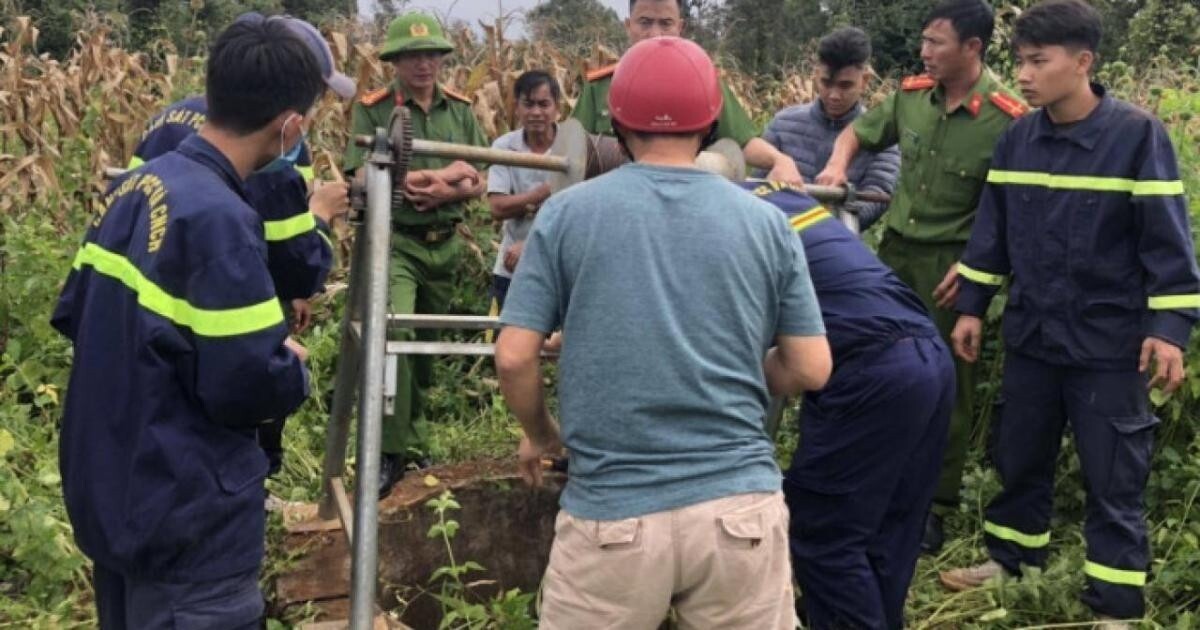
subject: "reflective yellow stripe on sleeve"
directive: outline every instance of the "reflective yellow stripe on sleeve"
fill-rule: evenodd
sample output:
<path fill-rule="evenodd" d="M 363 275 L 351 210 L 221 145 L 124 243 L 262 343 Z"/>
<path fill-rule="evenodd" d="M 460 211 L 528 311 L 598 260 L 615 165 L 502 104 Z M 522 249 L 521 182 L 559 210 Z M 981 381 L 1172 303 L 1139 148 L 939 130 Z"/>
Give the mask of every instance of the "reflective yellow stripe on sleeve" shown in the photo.
<path fill-rule="evenodd" d="M 957 266 L 958 272 L 966 278 L 977 283 L 996 286 L 1002 285 L 1006 276 L 992 274 L 974 269 L 960 262 Z"/>
<path fill-rule="evenodd" d="M 827 219 L 833 218 L 832 214 L 822 206 L 815 206 L 809 210 L 793 216 L 789 218 L 789 223 L 794 231 L 798 233 L 802 232 L 815 224 Z"/>
<path fill-rule="evenodd" d="M 1184 194 L 1183 182 L 1179 180 L 1149 180 L 1141 181 L 1124 178 L 1074 175 L 1063 175 L 1040 172 L 1024 171 L 990 170 L 987 177 L 988 183 L 1039 186 L 1052 189 L 1131 193 L 1136 196 L 1167 196 Z"/>
<path fill-rule="evenodd" d="M 1132 192 L 1133 196 L 1168 196 L 1183 195 L 1185 191 L 1182 181 L 1178 180 L 1164 180 L 1160 181 L 1137 181 L 1134 185 Z"/>
<path fill-rule="evenodd" d="M 1153 310 L 1187 309 L 1188 308 L 1200 308 L 1200 294 L 1182 294 L 1177 295 L 1151 296 L 1148 301 L 1148 307 Z"/>
<path fill-rule="evenodd" d="M 1111 568 L 1091 561 L 1086 561 L 1084 567 L 1084 573 L 1093 578 L 1109 583 L 1129 586 L 1142 587 L 1146 582 L 1146 572 Z"/>
<path fill-rule="evenodd" d="M 140 157 L 135 155 L 131 157 L 127 166 L 127 170 L 132 170 L 138 168 L 146 162 Z"/>
<path fill-rule="evenodd" d="M 303 212 L 287 219 L 268 221 L 264 221 L 264 228 L 265 240 L 269 242 L 276 242 L 286 240 L 306 233 L 317 228 L 315 216 L 310 212 Z"/>
<path fill-rule="evenodd" d="M 1050 531 L 1035 535 L 1026 534 L 1016 530 L 993 523 L 989 521 L 984 521 L 984 531 L 1000 539 L 1016 543 L 1026 548 L 1035 549 L 1047 546 L 1050 540 Z"/>
<path fill-rule="evenodd" d="M 87 243 L 80 249 L 73 263 L 74 269 L 79 270 L 85 265 L 91 266 L 95 272 L 120 282 L 136 294 L 138 302 L 142 307 L 177 324 L 191 329 L 197 335 L 208 337 L 229 337 L 257 332 L 285 322 L 284 316 L 278 300 L 274 297 L 254 305 L 227 309 L 204 309 L 191 305 L 185 300 L 174 297 L 145 277 L 133 263 L 123 256 L 105 249 L 94 243 Z"/>
<path fill-rule="evenodd" d="M 302 177 L 306 182 L 312 182 L 315 176 L 313 167 L 311 165 L 305 166 L 301 166 L 297 165 L 294 168 Z"/>

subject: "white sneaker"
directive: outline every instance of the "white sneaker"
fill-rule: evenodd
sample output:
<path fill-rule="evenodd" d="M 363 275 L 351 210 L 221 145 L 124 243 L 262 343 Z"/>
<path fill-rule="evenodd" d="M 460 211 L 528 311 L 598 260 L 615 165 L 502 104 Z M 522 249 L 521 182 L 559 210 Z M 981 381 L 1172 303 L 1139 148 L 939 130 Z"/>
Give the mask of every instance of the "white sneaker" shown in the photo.
<path fill-rule="evenodd" d="M 991 559 L 978 565 L 944 571 L 939 574 L 939 578 L 942 584 L 948 589 L 956 592 L 968 590 L 979 587 L 989 580 L 998 576 L 1005 576 L 1010 575 L 1003 566 Z"/>

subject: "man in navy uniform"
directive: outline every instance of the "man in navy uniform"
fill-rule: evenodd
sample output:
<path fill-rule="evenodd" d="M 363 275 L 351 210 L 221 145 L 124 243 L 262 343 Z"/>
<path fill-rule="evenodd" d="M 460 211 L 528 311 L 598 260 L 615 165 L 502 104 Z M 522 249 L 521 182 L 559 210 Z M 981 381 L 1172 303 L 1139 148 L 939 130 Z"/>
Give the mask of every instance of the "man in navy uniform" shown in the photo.
<path fill-rule="evenodd" d="M 219 36 L 208 58 L 206 80 L 208 121 L 170 152 L 113 181 L 77 255 L 52 319 L 53 326 L 73 341 L 74 356 L 60 435 L 60 464 L 65 502 L 79 547 L 94 563 L 95 600 L 101 628 L 258 628 L 264 605 L 257 581 L 264 550 L 263 480 L 269 465 L 254 436 L 261 422 L 293 412 L 309 394 L 304 349 L 288 337 L 287 325 L 268 270 L 262 220 L 249 203 L 243 180 L 300 143 L 309 112 L 325 87 L 317 59 L 283 19 L 253 15 L 239 19 Z"/>
<path fill-rule="evenodd" d="M 952 590 L 970 589 L 999 574 L 1019 574 L 1022 565 L 1043 566 L 1049 543 L 1055 466 L 1065 424 L 1069 417 L 1086 489 L 1086 589 L 1082 600 L 1111 628 L 1129 627 L 1111 619 L 1135 619 L 1145 615 L 1142 589 L 1150 559 L 1143 500 L 1157 421 L 1148 404 L 1147 387 L 1160 385 L 1169 394 L 1184 378 L 1183 354 L 1200 308 L 1200 286 L 1184 191 L 1171 142 L 1162 124 L 1151 114 L 1117 99 L 1089 79 L 1101 37 L 1101 20 L 1096 10 L 1081 0 L 1050 0 L 1025 11 L 1015 23 L 1014 42 L 1021 93 L 1038 110 L 1018 120 L 998 141 L 971 236 L 958 270 L 963 283 L 955 306 L 961 314 L 952 336 L 956 353 L 968 362 L 978 359 L 983 318 L 993 294 L 1007 281 L 1010 287 L 1003 328 L 1006 353 L 1001 394 L 1004 402 L 994 427 L 994 459 L 1003 489 L 986 508 L 984 530 L 990 559 L 981 565 L 944 572 L 941 581 Z"/>
<path fill-rule="evenodd" d="M 789 537 L 795 576 L 803 593 L 809 628 L 903 628 L 904 602 L 920 550 L 924 523 L 933 500 L 954 399 L 955 377 L 951 354 L 918 296 L 868 250 L 860 239 L 806 193 L 785 184 L 751 179 L 742 186 L 783 210 L 802 242 L 833 357 L 834 373 L 824 388 L 805 394 L 800 425 L 801 440 L 790 467 L 784 474 L 784 492 L 791 516 Z"/>
<path fill-rule="evenodd" d="M 268 267 L 278 297 L 292 313 L 294 333 L 302 332 L 311 321 L 310 298 L 324 290 L 324 281 L 331 267 L 334 249 L 329 227 L 335 217 L 345 213 L 349 208 L 348 184 L 328 181 L 309 193 L 314 173 L 306 143 L 302 142 L 272 164 L 271 168 L 247 177 L 245 187 L 249 202 L 262 218 L 268 253 Z M 202 127 L 207 120 L 208 108 L 205 97 L 199 94 L 174 103 L 150 119 L 129 163 L 130 170 L 172 150 Z M 355 93 L 354 82 L 337 71 L 332 53 L 318 30 L 302 19 L 284 18 L 285 23 L 306 43 L 317 60 L 328 87 L 342 98 L 351 99 Z M 259 439 L 270 461 L 272 475 L 282 466 L 282 433 L 285 419 L 280 418 L 259 427 Z"/>

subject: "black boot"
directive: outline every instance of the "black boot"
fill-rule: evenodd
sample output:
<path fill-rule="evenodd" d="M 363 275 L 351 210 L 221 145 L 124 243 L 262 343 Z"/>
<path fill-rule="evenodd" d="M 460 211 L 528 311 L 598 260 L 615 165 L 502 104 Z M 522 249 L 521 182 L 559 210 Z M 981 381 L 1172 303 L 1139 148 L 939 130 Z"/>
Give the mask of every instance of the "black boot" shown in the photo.
<path fill-rule="evenodd" d="M 928 555 L 935 555 L 941 551 L 944 543 L 944 533 L 943 520 L 942 516 L 931 511 L 928 515 L 921 545 L 921 552 Z"/>
<path fill-rule="evenodd" d="M 380 463 L 380 470 L 378 494 L 379 500 L 388 496 L 395 483 L 402 479 L 405 473 L 406 463 L 403 455 L 396 454 L 382 453 Z"/>

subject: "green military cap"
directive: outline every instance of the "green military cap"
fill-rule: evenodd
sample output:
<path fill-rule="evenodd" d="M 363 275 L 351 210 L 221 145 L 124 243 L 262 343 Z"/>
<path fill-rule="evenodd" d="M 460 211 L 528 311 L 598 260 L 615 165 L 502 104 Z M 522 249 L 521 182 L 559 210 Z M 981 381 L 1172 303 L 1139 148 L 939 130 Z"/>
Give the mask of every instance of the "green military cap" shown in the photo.
<path fill-rule="evenodd" d="M 389 25 L 384 45 L 379 54 L 380 60 L 387 60 L 405 52 L 430 51 L 452 52 L 453 46 L 445 36 L 442 27 L 434 17 L 418 12 L 410 12 L 395 18 Z"/>

